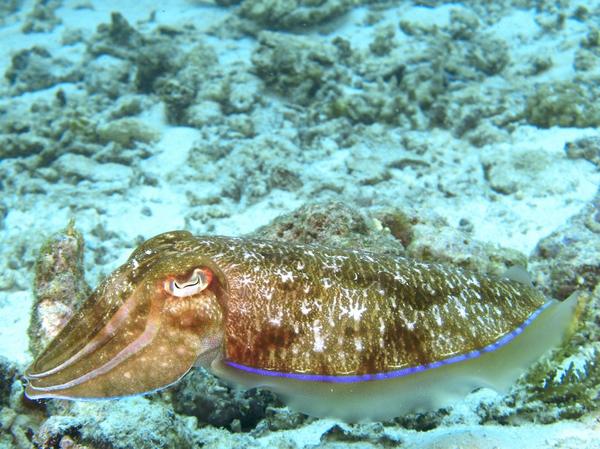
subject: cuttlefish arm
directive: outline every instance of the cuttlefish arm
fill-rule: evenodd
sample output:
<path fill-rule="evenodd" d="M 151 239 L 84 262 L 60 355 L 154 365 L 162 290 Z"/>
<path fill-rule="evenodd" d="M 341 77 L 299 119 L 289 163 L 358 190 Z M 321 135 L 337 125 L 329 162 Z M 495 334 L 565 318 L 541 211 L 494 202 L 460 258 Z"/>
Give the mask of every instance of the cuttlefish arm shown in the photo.
<path fill-rule="evenodd" d="M 509 279 L 497 279 L 445 266 L 361 251 L 226 237 L 194 237 L 186 232 L 171 232 L 154 237 L 141 245 L 128 260 L 98 287 L 81 309 L 27 370 L 29 398 L 110 398 L 152 391 L 173 384 L 198 362 L 209 366 L 216 375 L 246 386 L 265 386 L 282 394 L 303 411 L 318 415 L 334 415 L 349 419 L 392 417 L 407 411 L 440 407 L 478 387 L 487 386 L 503 391 L 544 352 L 560 343 L 570 328 L 576 309 L 576 298 L 564 302 L 548 301 L 527 283 Z"/>
<path fill-rule="evenodd" d="M 176 253 L 171 254 L 157 253 L 156 247 L 152 250 L 143 248 L 132 255 L 128 262 L 117 270 L 101 284 L 76 314 L 28 369 L 25 374 L 29 381 L 25 392 L 29 398 L 102 398 L 126 396 L 158 389 L 175 382 L 187 372 L 204 353 L 209 353 L 220 346 L 222 337 L 222 310 L 216 299 L 223 288 L 211 262 L 200 257 L 181 256 Z"/>

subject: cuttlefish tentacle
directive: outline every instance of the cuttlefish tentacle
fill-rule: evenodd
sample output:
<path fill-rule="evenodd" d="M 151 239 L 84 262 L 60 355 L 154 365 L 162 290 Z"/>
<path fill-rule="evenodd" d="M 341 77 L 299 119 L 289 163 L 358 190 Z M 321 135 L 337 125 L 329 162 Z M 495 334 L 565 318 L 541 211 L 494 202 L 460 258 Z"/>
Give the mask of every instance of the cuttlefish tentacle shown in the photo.
<path fill-rule="evenodd" d="M 49 370 L 36 373 L 29 373 L 28 377 L 35 378 L 45 377 L 64 369 L 88 355 L 92 353 L 108 342 L 115 334 L 126 322 L 134 311 L 136 298 L 132 296 L 124 302 L 124 303 L 97 334 L 93 336 L 91 340 L 80 350 L 68 359 Z"/>
<path fill-rule="evenodd" d="M 446 266 L 353 250 L 225 237 L 194 237 L 183 230 L 154 236 L 134 251 L 128 261 L 104 282 L 26 372 L 28 397 L 93 398 L 116 397 L 156 390 L 174 383 L 199 361 L 227 380 L 249 386 L 265 386 L 280 393 L 303 411 L 319 415 L 334 414 L 348 419 L 392 417 L 407 411 L 439 407 L 477 387 L 488 386 L 503 390 L 546 350 L 558 344 L 568 332 L 576 312 L 576 297 L 561 303 L 547 300 L 526 282 L 488 277 Z"/>
<path fill-rule="evenodd" d="M 106 306 L 114 301 L 99 301 L 94 295 L 88 300 L 115 312 L 106 319 L 96 335 L 92 335 L 84 342 L 73 339 L 83 334 L 76 321 L 66 326 L 27 371 L 26 375 L 30 380 L 25 393 L 30 397 L 84 398 L 95 397 L 116 397 L 146 392 L 176 381 L 188 371 L 202 355 L 220 341 L 222 315 L 216 292 L 221 290 L 219 276 L 200 258 L 184 261 L 176 257 L 157 264 L 156 258 L 148 258 L 145 262 L 152 261 L 147 267 L 137 263 L 129 264 L 144 272 L 143 276 L 136 274 L 131 276 L 137 283 L 124 282 L 121 276 L 109 277 L 98 290 L 121 294 L 118 299 L 120 307 Z M 174 296 L 165 282 L 165 274 L 185 289 L 187 296 Z M 203 280 L 200 284 L 194 280 L 199 275 Z M 70 351 L 71 346 L 77 346 L 79 351 Z M 87 326 L 88 322 L 84 320 L 78 324 Z M 61 357 L 60 353 L 68 353 L 69 357 Z"/>
<path fill-rule="evenodd" d="M 102 365 L 77 377 L 62 384 L 58 384 L 42 387 L 37 387 L 32 385 L 32 389 L 42 392 L 49 392 L 68 389 L 84 383 L 110 371 L 130 357 L 137 353 L 142 349 L 149 345 L 156 336 L 158 332 L 160 324 L 160 317 L 161 311 L 157 301 L 153 301 L 149 315 L 146 322 L 146 326 L 144 330 L 134 341 L 130 343 Z M 96 340 L 93 345 L 93 349 L 89 350 L 90 346 L 89 344 L 84 347 L 88 351 L 76 354 L 77 357 L 69 358 L 69 363 L 62 364 L 62 369 L 75 362 L 99 347 L 102 343 L 106 343 L 107 339 L 102 341 Z M 30 377 L 35 378 L 45 377 L 54 373 L 57 370 L 50 370 L 49 372 Z M 125 305 L 116 313 L 118 314 L 123 311 Z"/>

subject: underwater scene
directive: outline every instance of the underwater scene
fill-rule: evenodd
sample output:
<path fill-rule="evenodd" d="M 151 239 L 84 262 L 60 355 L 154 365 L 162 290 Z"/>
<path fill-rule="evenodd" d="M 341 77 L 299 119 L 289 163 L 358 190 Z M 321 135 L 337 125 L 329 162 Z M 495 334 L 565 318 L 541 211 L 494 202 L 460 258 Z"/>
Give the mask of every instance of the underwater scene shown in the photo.
<path fill-rule="evenodd" d="M 600 0 L 513 1 L 375 0 L 1 0 L 0 11 L 0 448 L 89 449 L 362 448 L 599 448 L 600 441 Z"/>

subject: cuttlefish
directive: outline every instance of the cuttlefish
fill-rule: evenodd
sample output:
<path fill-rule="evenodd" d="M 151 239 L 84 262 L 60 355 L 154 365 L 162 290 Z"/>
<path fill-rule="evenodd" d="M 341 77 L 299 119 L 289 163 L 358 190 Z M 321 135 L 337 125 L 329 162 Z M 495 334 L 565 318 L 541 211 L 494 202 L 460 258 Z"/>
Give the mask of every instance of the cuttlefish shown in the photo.
<path fill-rule="evenodd" d="M 195 365 L 205 366 L 216 375 L 244 387 L 262 386 L 277 392 L 296 409 L 318 416 L 332 415 L 349 420 L 389 418 L 403 413 L 442 407 L 482 386 L 503 392 L 547 350 L 560 344 L 573 324 L 577 303 L 576 296 L 562 302 L 547 299 L 523 279 L 499 278 L 472 273 L 453 267 L 357 250 L 228 237 L 195 237 L 184 230 L 160 234 L 137 247 L 126 263 L 107 277 L 27 370 L 27 397 L 76 399 L 115 398 L 160 390 L 178 381 Z"/>

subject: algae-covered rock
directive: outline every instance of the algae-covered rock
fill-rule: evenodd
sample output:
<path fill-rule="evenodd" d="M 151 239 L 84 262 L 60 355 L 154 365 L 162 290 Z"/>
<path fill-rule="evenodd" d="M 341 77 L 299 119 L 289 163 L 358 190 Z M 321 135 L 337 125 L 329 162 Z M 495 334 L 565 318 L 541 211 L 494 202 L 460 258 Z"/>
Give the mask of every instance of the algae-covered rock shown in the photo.
<path fill-rule="evenodd" d="M 597 101 L 600 91 L 596 85 L 564 81 L 543 84 L 537 87 L 535 91 L 528 97 L 524 113 L 528 123 L 544 128 L 549 128 L 554 126 L 583 128 L 600 126 L 600 106 Z"/>
<path fill-rule="evenodd" d="M 39 419 L 34 415 L 22 414 L 9 407 L 0 408 L 0 448 L 5 449 L 32 449 L 31 437 L 39 424 Z"/>
<path fill-rule="evenodd" d="M 190 150 L 186 164 L 185 175 L 200 182 L 211 183 L 210 189 L 206 190 L 206 196 L 215 198 L 215 190 L 220 191 L 219 198 L 236 202 L 243 201 L 247 204 L 253 204 L 268 195 L 275 189 L 291 191 L 301 189 L 303 182 L 298 156 L 301 151 L 296 145 L 286 138 L 261 135 L 259 138 L 245 139 L 235 144 L 226 142 L 200 142 Z M 203 194 L 202 189 L 196 189 L 194 203 L 205 202 L 197 199 Z"/>
<path fill-rule="evenodd" d="M 142 35 L 130 25 L 123 15 L 114 11 L 111 15 L 111 22 L 108 24 L 100 24 L 97 30 L 97 34 L 90 42 L 88 52 L 95 56 L 106 54 L 125 59 L 129 57 L 132 51 L 142 47 L 144 40 Z"/>
<path fill-rule="evenodd" d="M 97 131 L 98 137 L 101 143 L 114 142 L 125 148 L 130 148 L 134 146 L 136 142 L 150 143 L 158 139 L 158 133 L 142 122 L 133 118 L 121 118 L 98 126 Z"/>
<path fill-rule="evenodd" d="M 321 435 L 319 447 L 325 449 L 333 449 L 341 447 L 352 447 L 356 444 L 368 447 L 401 447 L 403 443 L 403 439 L 392 431 L 390 431 L 381 423 L 367 423 L 355 425 L 350 425 L 343 423 L 335 423 Z"/>
<path fill-rule="evenodd" d="M 388 55 L 391 51 L 397 44 L 395 37 L 395 31 L 394 27 L 389 25 L 380 27 L 376 30 L 374 40 L 369 44 L 369 48 L 374 55 L 381 56 Z"/>
<path fill-rule="evenodd" d="M 590 162 L 600 169 L 600 136 L 581 137 L 572 142 L 567 142 L 564 149 L 568 158 L 573 159 L 584 159 Z"/>
<path fill-rule="evenodd" d="M 52 416 L 45 421 L 32 439 L 36 447 L 72 447 L 73 443 L 84 445 L 89 448 L 138 449 L 185 449 L 197 447 L 193 432 L 195 420 L 190 418 L 186 419 L 173 413 L 170 407 L 160 402 L 153 402 L 145 398 L 138 397 L 114 401 L 75 402 L 69 412 Z"/>
<path fill-rule="evenodd" d="M 269 224 L 256 230 L 253 234 L 257 237 L 268 239 L 276 239 L 301 243 L 316 243 L 329 244 L 337 246 L 348 246 L 357 239 L 365 237 L 370 231 L 366 217 L 355 209 L 336 201 L 325 203 L 307 204 L 290 213 L 279 216 Z"/>
<path fill-rule="evenodd" d="M 506 145 L 498 145 L 489 148 L 489 150 L 482 152 L 481 159 L 486 179 L 493 190 L 499 193 L 507 195 L 528 189 L 531 184 L 531 177 L 535 176 L 539 181 L 538 185 L 547 180 L 545 191 L 555 190 L 556 183 L 550 174 L 553 159 L 552 155 L 542 149 L 528 148 L 511 148 Z"/>
<path fill-rule="evenodd" d="M 34 46 L 28 49 L 21 50 L 12 56 L 10 66 L 5 73 L 5 77 L 9 82 L 16 93 L 20 93 L 34 91 L 48 88 L 62 82 L 72 82 L 81 79 L 81 73 L 78 67 L 72 63 L 62 58 L 54 58 L 48 49 L 38 46 Z"/>
<path fill-rule="evenodd" d="M 508 49 L 508 45 L 504 41 L 485 35 L 479 35 L 475 44 L 473 44 L 467 47 L 467 59 L 473 67 L 482 72 L 488 76 L 497 75 L 507 66 L 510 60 Z"/>
<path fill-rule="evenodd" d="M 0 23 L 4 23 L 5 18 L 19 10 L 24 0 L 5 0 L 0 3 Z"/>
<path fill-rule="evenodd" d="M 60 156 L 51 166 L 59 172 L 63 181 L 76 184 L 82 181 L 89 181 L 98 183 L 110 188 L 115 187 L 125 188 L 128 184 L 133 172 L 131 168 L 122 164 L 110 163 L 101 164 L 88 157 L 76 154 L 68 153 Z"/>
<path fill-rule="evenodd" d="M 445 219 L 434 214 L 422 212 L 416 215 L 414 211 L 409 211 L 407 220 L 413 223 L 410 229 L 412 234 L 406 249 L 408 256 L 420 260 L 450 264 L 468 270 L 501 277 L 510 266 L 527 266 L 527 256 L 516 250 L 502 247 L 486 242 L 482 242 L 472 238 L 468 230 L 455 228 L 449 225 Z"/>
<path fill-rule="evenodd" d="M 227 427 L 233 430 L 240 430 L 247 431 L 255 427 L 257 423 L 266 416 L 267 407 L 282 406 L 276 395 L 266 390 L 254 389 L 243 391 L 229 386 L 219 379 L 207 373 L 203 370 L 197 369 L 189 374 L 171 390 L 171 397 L 175 411 L 182 414 L 196 417 L 201 424 L 209 424 L 219 427 Z"/>
<path fill-rule="evenodd" d="M 12 385 L 17 376 L 20 375 L 18 367 L 13 363 L 4 357 L 0 355 L 0 407 L 5 406 L 9 403 L 11 388 Z"/>
<path fill-rule="evenodd" d="M 51 236 L 44 244 L 41 249 L 35 265 L 34 300 L 30 325 L 28 332 L 30 340 L 30 350 L 34 356 L 53 338 L 72 316 L 77 307 L 86 299 L 90 292 L 90 288 L 85 282 L 83 270 L 83 257 L 84 243 L 82 235 L 75 228 L 72 221 L 65 229 Z"/>
<path fill-rule="evenodd" d="M 38 154 L 50 144 L 46 139 L 33 135 L 26 134 L 24 135 L 15 134 L 11 135 L 4 135 L 0 136 L 0 159 L 11 158 L 23 158 Z"/>
<path fill-rule="evenodd" d="M 244 0 L 237 12 L 240 16 L 251 20 L 262 26 L 272 29 L 283 30 L 296 30 L 312 27 L 345 14 L 354 4 L 354 0 Z"/>
<path fill-rule="evenodd" d="M 36 1 L 31 10 L 27 15 L 21 29 L 25 33 L 43 33 L 51 31 L 63 21 L 55 14 L 56 9 L 60 7 L 62 2 L 59 0 L 36 0 Z"/>
<path fill-rule="evenodd" d="M 132 77 L 135 87 L 139 92 L 148 93 L 153 92 L 156 88 L 155 83 L 178 69 L 182 63 L 180 59 L 181 52 L 172 39 L 161 35 L 147 35 L 143 34 L 130 25 L 126 19 L 118 12 L 112 12 L 110 24 L 99 24 L 96 35 L 91 39 L 88 48 L 88 53 L 93 57 L 108 55 L 128 61 L 135 66 Z"/>
<path fill-rule="evenodd" d="M 115 100 L 124 95 L 128 95 L 134 90 L 133 86 L 133 82 L 131 74 L 134 69 L 132 62 L 109 55 L 104 54 L 97 57 L 87 63 L 84 68 L 85 86 L 87 92 L 91 95 L 96 95 Z"/>
<path fill-rule="evenodd" d="M 551 296 L 563 299 L 578 289 L 592 290 L 600 281 L 600 190 L 595 198 L 589 203 L 577 214 L 569 219 L 567 223 L 539 242 L 534 252 L 534 261 L 543 276 L 542 288 Z"/>
<path fill-rule="evenodd" d="M 180 68 L 169 76 L 162 76 L 158 78 L 154 86 L 157 93 L 166 106 L 167 119 L 174 124 L 198 126 L 197 118 L 199 105 L 205 101 L 220 101 L 222 86 L 230 75 L 226 75 L 219 72 L 219 61 L 215 50 L 210 46 L 198 41 L 187 53 L 179 59 L 186 62 L 177 68 Z"/>
<path fill-rule="evenodd" d="M 327 81 L 336 77 L 335 48 L 328 45 L 318 45 L 302 39 L 270 32 L 262 32 L 259 36 L 259 44 L 252 56 L 252 62 L 259 77 L 278 94 L 284 95 L 290 100 L 299 104 L 306 105 L 315 99 L 320 89 L 324 88 Z"/>

